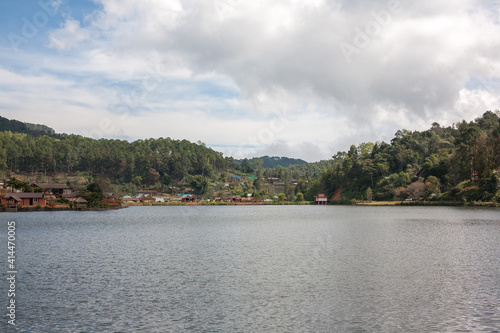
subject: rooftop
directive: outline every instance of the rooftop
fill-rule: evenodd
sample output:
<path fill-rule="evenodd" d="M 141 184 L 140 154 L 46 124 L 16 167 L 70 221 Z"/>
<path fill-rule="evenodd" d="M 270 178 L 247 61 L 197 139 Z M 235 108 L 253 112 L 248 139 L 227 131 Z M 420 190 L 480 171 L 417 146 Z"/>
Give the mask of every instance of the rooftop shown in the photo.
<path fill-rule="evenodd" d="M 43 193 L 28 193 L 22 192 L 20 193 L 6 193 L 4 197 L 6 199 L 7 199 L 11 197 L 20 199 L 29 198 L 43 198 Z"/>

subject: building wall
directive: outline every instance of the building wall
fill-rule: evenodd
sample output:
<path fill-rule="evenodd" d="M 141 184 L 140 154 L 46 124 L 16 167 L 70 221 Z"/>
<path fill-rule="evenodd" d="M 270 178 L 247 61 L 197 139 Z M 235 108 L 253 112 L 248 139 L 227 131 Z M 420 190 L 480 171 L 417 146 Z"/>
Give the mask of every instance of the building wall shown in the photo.
<path fill-rule="evenodd" d="M 23 198 L 19 205 L 25 206 L 35 206 L 39 205 L 42 206 L 46 206 L 46 199 L 44 198 L 37 198 L 38 200 L 38 202 L 33 202 L 33 204 L 32 205 L 30 204 L 32 199 L 28 198 Z M 3 204 L 8 205 L 15 205 L 15 201 L 14 203 L 9 202 L 9 199 L 6 199 L 2 198 L 1 201 Z"/>

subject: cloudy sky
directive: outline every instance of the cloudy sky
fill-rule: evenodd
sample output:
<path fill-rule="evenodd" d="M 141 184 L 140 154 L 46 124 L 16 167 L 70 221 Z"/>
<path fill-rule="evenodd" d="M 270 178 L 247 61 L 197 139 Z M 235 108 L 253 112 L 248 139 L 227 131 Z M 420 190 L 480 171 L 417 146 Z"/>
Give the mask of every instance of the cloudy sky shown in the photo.
<path fill-rule="evenodd" d="M 269 155 L 288 156 L 313 161 L 328 158 L 353 144 L 369 141 L 390 140 L 397 129 L 421 130 L 429 128 L 434 121 L 447 126 L 464 119 L 469 121 L 489 110 L 500 109 L 500 1 L 458 0 L 383 1 L 373 0 L 276 0 L 272 1 L 214 0 L 1 0 L 0 8 L 0 115 L 12 119 L 45 124 L 60 132 L 80 134 L 97 138 L 135 139 L 165 137 L 198 141 L 234 157 Z"/>

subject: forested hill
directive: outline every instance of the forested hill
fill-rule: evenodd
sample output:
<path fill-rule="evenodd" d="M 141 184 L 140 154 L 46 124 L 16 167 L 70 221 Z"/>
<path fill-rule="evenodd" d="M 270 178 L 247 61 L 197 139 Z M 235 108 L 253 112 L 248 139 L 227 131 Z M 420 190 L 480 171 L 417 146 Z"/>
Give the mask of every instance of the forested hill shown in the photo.
<path fill-rule="evenodd" d="M 284 157 L 273 156 L 271 157 L 266 155 L 258 158 L 255 157 L 253 158 L 245 160 L 251 165 L 255 164 L 258 159 L 262 160 L 262 168 L 274 168 L 278 166 L 287 167 L 294 165 L 300 165 L 307 164 L 307 162 L 301 159 L 299 159 Z M 241 165 L 244 160 L 236 160 Z"/>
<path fill-rule="evenodd" d="M 206 194 L 210 186 L 217 190 L 224 191 L 231 175 L 253 176 L 251 182 L 233 184 L 236 188 L 230 188 L 231 194 L 243 195 L 257 193 L 270 197 L 281 192 L 291 201 L 301 191 L 307 200 L 313 200 L 315 195 L 323 193 L 336 200 L 368 199 L 383 200 L 403 200 L 409 197 L 413 200 L 500 201 L 500 112 L 489 111 L 473 121 L 456 123 L 452 126 L 444 127 L 435 122 L 427 131 L 415 131 L 399 130 L 390 142 L 370 142 L 351 147 L 347 152 L 339 152 L 330 160 L 313 163 L 304 163 L 300 160 L 264 156 L 250 160 L 237 161 L 205 146 L 205 144 L 167 138 L 140 140 L 133 142 L 103 139 L 98 140 L 74 135 L 58 135 L 46 126 L 26 124 L 1 118 L 0 145 L 0 174 L 27 173 L 31 175 L 53 173 L 63 173 L 68 174 L 81 172 L 110 180 L 113 184 L 133 184 L 138 188 L 155 186 L 155 188 L 179 182 L 191 186 L 201 195 Z M 279 178 L 278 185 L 266 185 L 264 179 Z M 264 168 L 272 165 L 275 161 L 277 166 L 273 168 Z M 288 168 L 277 162 L 289 163 Z"/>
<path fill-rule="evenodd" d="M 74 135 L 61 138 L 46 136 L 34 137 L 28 133 L 0 132 L 0 172 L 50 173 L 66 172 L 64 173 L 84 172 L 108 178 L 112 181 L 118 183 L 132 183 L 146 185 L 153 185 L 159 183 L 166 185 L 173 181 L 181 180 L 188 175 L 199 175 L 210 177 L 217 171 L 223 171 L 226 167 L 227 160 L 223 158 L 222 154 L 206 147 L 203 143 L 196 144 L 185 140 L 175 140 L 168 138 L 138 140 L 133 142 L 103 139 L 98 140 Z"/>
<path fill-rule="evenodd" d="M 45 125 L 35 124 L 22 122 L 17 120 L 10 120 L 6 118 L 0 116 L 0 132 L 9 131 L 19 133 L 24 133 L 32 135 L 36 137 L 44 135 L 55 137 L 63 137 L 67 135 L 61 134 L 56 134 L 53 129 Z"/>
<path fill-rule="evenodd" d="M 476 201 L 500 201 L 500 111 L 488 112 L 471 122 L 462 121 L 449 127 L 442 127 L 435 122 L 429 130 L 412 132 L 405 130 L 398 131 L 390 143 L 366 143 L 351 147 L 348 152 L 338 152 L 331 161 L 331 166 L 323 172 L 310 189 L 308 194 L 325 193 L 338 199 L 364 199 L 387 200 L 411 198 L 413 200 L 423 199 Z"/>

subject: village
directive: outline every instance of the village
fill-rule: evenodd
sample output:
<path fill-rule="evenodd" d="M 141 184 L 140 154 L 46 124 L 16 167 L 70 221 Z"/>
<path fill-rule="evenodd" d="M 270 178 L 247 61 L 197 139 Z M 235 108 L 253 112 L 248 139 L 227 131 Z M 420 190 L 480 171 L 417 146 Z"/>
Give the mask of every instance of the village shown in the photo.
<path fill-rule="evenodd" d="M 239 176 L 233 176 L 233 181 L 224 183 L 224 189 L 213 193 L 212 199 L 195 194 L 192 188 L 184 187 L 179 188 L 172 186 L 163 190 L 153 189 L 143 189 L 134 195 L 128 194 L 122 195 L 111 192 L 97 191 L 87 186 L 79 184 L 69 184 L 50 182 L 39 182 L 20 180 L 13 177 L 0 181 L 0 212 L 78 210 L 76 211 L 125 208 L 131 206 L 217 205 L 255 205 L 278 204 L 310 204 L 314 202 L 305 201 L 300 193 L 293 201 L 286 200 L 285 194 L 279 192 L 286 187 L 293 187 L 298 184 L 294 180 L 285 182 L 277 178 L 261 178 L 267 186 L 266 193 L 272 188 L 271 194 L 264 196 L 256 192 L 236 194 L 241 192 L 246 180 L 252 182 L 258 179 L 252 175 L 247 177 Z M 328 203 L 327 195 L 320 194 L 315 196 L 315 204 L 324 205 Z"/>

